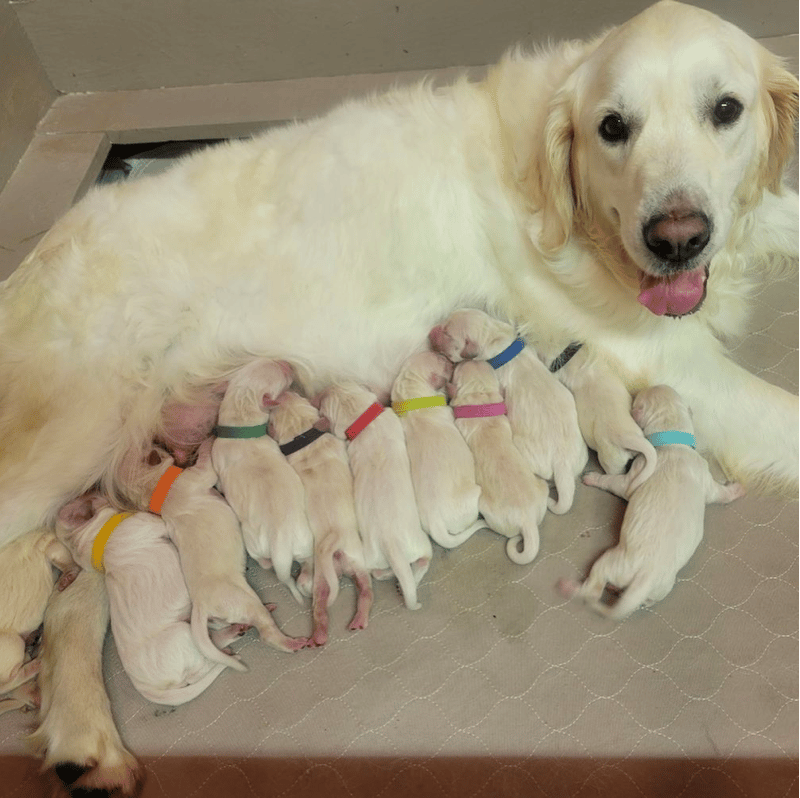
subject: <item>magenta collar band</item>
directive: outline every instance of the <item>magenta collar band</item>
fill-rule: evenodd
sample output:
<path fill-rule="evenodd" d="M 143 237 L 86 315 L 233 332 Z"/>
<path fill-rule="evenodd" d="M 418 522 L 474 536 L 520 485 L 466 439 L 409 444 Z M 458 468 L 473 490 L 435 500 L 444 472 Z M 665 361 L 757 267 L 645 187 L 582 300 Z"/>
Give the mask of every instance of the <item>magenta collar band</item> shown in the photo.
<path fill-rule="evenodd" d="M 455 418 L 476 418 L 498 416 L 506 414 L 507 410 L 505 403 L 500 403 L 477 405 L 469 405 L 453 406 Z"/>

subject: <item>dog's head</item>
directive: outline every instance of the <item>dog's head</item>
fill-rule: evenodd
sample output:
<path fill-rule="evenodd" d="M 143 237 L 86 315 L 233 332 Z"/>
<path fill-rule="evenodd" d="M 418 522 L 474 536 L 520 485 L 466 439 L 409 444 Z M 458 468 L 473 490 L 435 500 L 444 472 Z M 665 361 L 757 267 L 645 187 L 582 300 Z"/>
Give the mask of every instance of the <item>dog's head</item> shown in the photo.
<path fill-rule="evenodd" d="M 631 412 L 634 419 L 646 435 L 668 430 L 674 430 L 692 433 L 693 429 L 691 410 L 681 396 L 673 389 L 666 385 L 657 385 L 646 388 L 638 393 L 633 402 Z"/>
<path fill-rule="evenodd" d="M 783 171 L 791 152 L 798 103 L 796 78 L 784 69 L 779 60 L 738 28 L 701 9 L 664 0 L 607 34 L 597 45 L 587 46 L 587 55 L 553 96 L 539 149 L 534 155 L 532 189 L 542 210 L 540 243 L 545 251 L 556 252 L 576 230 L 607 255 L 602 261 L 640 280 L 639 301 L 657 315 L 686 315 L 701 307 L 710 260 L 724 247 L 737 216 L 757 202 L 764 189 L 779 193 Z"/>

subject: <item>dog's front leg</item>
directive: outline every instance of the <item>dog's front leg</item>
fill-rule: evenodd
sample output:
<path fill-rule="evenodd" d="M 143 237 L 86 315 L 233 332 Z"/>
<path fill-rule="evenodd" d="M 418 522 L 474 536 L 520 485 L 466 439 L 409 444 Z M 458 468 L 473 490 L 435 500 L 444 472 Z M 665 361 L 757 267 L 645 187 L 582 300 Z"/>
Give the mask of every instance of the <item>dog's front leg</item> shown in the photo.
<path fill-rule="evenodd" d="M 124 748 L 114 722 L 102 675 L 102 649 L 108 623 L 108 605 L 102 575 L 82 570 L 63 591 L 55 589 L 51 595 L 45 614 L 39 680 L 41 695 L 39 728 L 28 738 L 34 749 L 43 754 L 45 767 L 52 767 L 70 790 L 102 791 L 124 796 L 136 795 L 140 785 L 141 771 L 135 758 Z"/>
<path fill-rule="evenodd" d="M 717 361 L 706 368 L 697 368 L 673 385 L 689 404 L 692 410 L 698 448 L 714 454 L 728 479 L 740 482 L 748 489 L 796 497 L 798 489 L 798 397 L 770 384 L 746 371 L 720 354 Z"/>

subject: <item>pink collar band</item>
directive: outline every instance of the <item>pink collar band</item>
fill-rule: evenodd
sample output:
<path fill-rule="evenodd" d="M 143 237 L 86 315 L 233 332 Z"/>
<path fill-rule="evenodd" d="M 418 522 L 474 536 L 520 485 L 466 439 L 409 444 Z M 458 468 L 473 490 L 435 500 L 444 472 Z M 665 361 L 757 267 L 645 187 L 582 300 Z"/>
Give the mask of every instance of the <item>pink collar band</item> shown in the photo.
<path fill-rule="evenodd" d="M 504 402 L 498 403 L 479 405 L 469 405 L 453 406 L 455 418 L 477 418 L 499 416 L 507 414 L 507 408 Z"/>

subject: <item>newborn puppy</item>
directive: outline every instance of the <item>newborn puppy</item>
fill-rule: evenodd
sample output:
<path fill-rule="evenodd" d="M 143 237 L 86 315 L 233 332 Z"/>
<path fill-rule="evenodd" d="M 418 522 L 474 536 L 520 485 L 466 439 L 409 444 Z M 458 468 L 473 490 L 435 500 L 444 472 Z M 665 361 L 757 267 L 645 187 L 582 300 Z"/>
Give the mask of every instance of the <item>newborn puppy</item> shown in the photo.
<path fill-rule="evenodd" d="M 245 579 L 246 555 L 238 521 L 232 509 L 214 487 L 218 479 L 211 462 L 212 438 L 208 438 L 200 447 L 195 465 L 182 471 L 174 480 L 159 510 L 166 524 L 168 535 L 177 548 L 184 577 L 192 603 L 191 626 L 196 641 L 202 652 L 210 659 L 238 670 L 247 670 L 244 664 L 218 650 L 209 636 L 209 621 L 217 628 L 233 624 L 255 627 L 263 641 L 282 651 L 296 651 L 308 644 L 304 638 L 289 638 L 278 629 L 268 610 Z M 172 459 L 154 446 L 146 458 L 127 456 L 119 473 L 126 492 L 138 509 L 149 508 L 154 492 L 163 494 L 163 487 L 156 491 L 156 487 L 172 466 Z"/>
<path fill-rule="evenodd" d="M 559 372 L 560 379 L 573 393 L 581 432 L 586 443 L 597 452 L 599 461 L 604 471 L 609 474 L 622 474 L 632 458 L 639 454 L 644 454 L 644 466 L 631 486 L 632 490 L 651 476 L 656 466 L 656 453 L 631 415 L 631 396 L 619 376 L 613 373 L 607 362 L 591 356 L 587 347 L 583 347 Z"/>
<path fill-rule="evenodd" d="M 202 654 L 193 638 L 189 622 L 191 607 L 177 551 L 169 540 L 164 519 L 151 513 L 129 514 L 113 531 L 102 550 L 94 544 L 107 522 L 119 514 L 104 498 L 90 494 L 72 500 L 59 513 L 56 525 L 57 535 L 72 551 L 76 560 L 84 570 L 96 569 L 104 571 L 112 631 L 121 661 L 136 690 L 151 702 L 175 706 L 185 703 L 202 693 L 225 668 L 223 664 L 211 661 Z M 244 632 L 246 627 L 231 627 L 216 643 L 223 646 Z"/>
<path fill-rule="evenodd" d="M 645 454 L 638 455 L 628 474 L 611 476 L 589 473 L 583 478 L 586 484 L 602 488 L 628 500 L 618 545 L 601 554 L 582 585 L 570 580 L 559 580 L 558 587 L 564 597 L 578 596 L 599 613 L 617 620 L 623 619 L 642 605 L 649 605 L 661 600 L 671 591 L 679 571 L 688 562 L 702 539 L 705 507 L 706 503 L 728 503 L 744 494 L 743 488 L 737 483 L 722 485 L 714 481 L 705 460 L 687 443 L 670 443 L 658 446 L 656 472 L 645 482 L 635 487 L 638 473 L 644 466 Z M 689 408 L 672 388 L 660 384 L 640 392 L 633 403 L 633 416 L 647 436 L 663 432 L 694 433 Z M 604 592 L 608 586 L 616 593 L 623 592 L 611 607 L 602 600 Z"/>
<path fill-rule="evenodd" d="M 291 367 L 286 363 L 260 359 L 239 370 L 230 380 L 219 411 L 219 424 L 212 450 L 212 461 L 225 499 L 239 518 L 246 550 L 265 569 L 273 567 L 280 581 L 287 586 L 297 601 L 302 604 L 303 599 L 291 575 L 293 560 L 304 561 L 313 556 L 313 538 L 306 515 L 304 489 L 298 476 L 267 432 L 270 408 L 275 406 L 277 397 L 290 386 L 293 379 Z"/>
<path fill-rule="evenodd" d="M 305 488 L 306 513 L 314 539 L 313 583 L 310 589 L 309 559 L 305 563 L 298 580 L 300 590 L 313 596 L 313 634 L 310 642 L 320 647 L 328 639 L 328 608 L 338 596 L 340 575 L 350 576 L 358 591 L 356 612 L 349 626 L 351 630 L 366 629 L 373 600 L 372 589 L 356 518 L 352 477 L 344 443 L 322 430 L 328 425 L 321 422 L 318 411 L 304 398 L 288 390 L 278 398 L 278 405 L 270 412 L 269 433 L 282 447 L 290 447 L 295 450 L 285 456 Z"/>
<path fill-rule="evenodd" d="M 558 514 L 566 513 L 573 504 L 576 477 L 587 463 L 588 451 L 580 431 L 575 403 L 570 391 L 551 374 L 531 348 L 523 347 L 518 353 L 496 368 L 497 378 L 504 396 L 514 443 L 537 476 L 555 482 L 558 501 L 548 500 L 549 509 Z M 479 310 L 463 309 L 453 313 L 443 326 L 434 327 L 430 334 L 430 340 L 434 349 L 441 352 L 454 362 L 470 359 L 489 360 L 506 351 L 516 340 L 514 328 Z"/>
<path fill-rule="evenodd" d="M 422 607 L 417 600 L 417 586 L 429 567 L 432 551 L 430 540 L 421 528 L 403 430 L 398 417 L 378 404 L 376 395 L 351 381 L 327 388 L 320 396 L 320 414 L 329 420 L 333 434 L 342 439 L 348 438 L 347 450 L 353 477 L 357 519 L 364 545 L 366 563 L 376 578 L 389 578 L 391 571 L 397 577 L 407 607 L 413 610 Z M 374 418 L 364 426 L 364 412 L 370 410 Z"/>
<path fill-rule="evenodd" d="M 462 543 L 486 524 L 478 520 L 480 489 L 476 483 L 474 463 L 469 448 L 455 425 L 452 409 L 446 406 L 445 389 L 452 376 L 453 365 L 442 355 L 431 352 L 423 352 L 413 356 L 406 361 L 392 387 L 391 399 L 403 428 L 421 526 L 435 542 L 446 548 L 452 548 Z M 404 410 L 412 400 L 429 397 L 441 401 L 440 405 Z"/>
<path fill-rule="evenodd" d="M 53 532 L 46 529 L 37 529 L 26 534 L 4 547 L 0 559 L 0 585 L 4 594 L 0 606 L 0 694 L 10 693 L 35 676 L 40 666 L 36 658 L 25 664 L 26 638 L 36 631 L 42 623 L 46 605 L 55 581 L 52 569 L 53 565 L 68 576 L 63 578 L 68 581 L 74 578 L 78 569 L 65 546 L 57 540 Z M 4 710 L 18 707 L 4 704 Z"/>
<path fill-rule="evenodd" d="M 509 558 L 517 564 L 528 564 L 535 558 L 539 547 L 539 526 L 547 511 L 548 489 L 547 483 L 535 474 L 513 442 L 511 427 L 504 411 L 503 400 L 495 373 L 490 365 L 483 361 L 464 361 L 455 366 L 451 391 L 451 402 L 456 418 L 456 425 L 465 439 L 474 457 L 477 481 L 481 488 L 479 505 L 482 516 L 492 530 L 509 538 L 506 548 Z M 494 415 L 480 415 L 477 407 L 491 407 Z"/>

